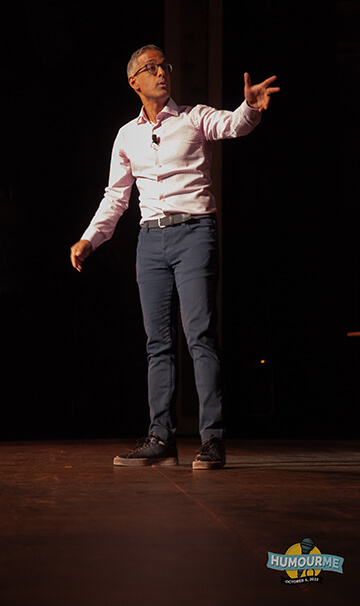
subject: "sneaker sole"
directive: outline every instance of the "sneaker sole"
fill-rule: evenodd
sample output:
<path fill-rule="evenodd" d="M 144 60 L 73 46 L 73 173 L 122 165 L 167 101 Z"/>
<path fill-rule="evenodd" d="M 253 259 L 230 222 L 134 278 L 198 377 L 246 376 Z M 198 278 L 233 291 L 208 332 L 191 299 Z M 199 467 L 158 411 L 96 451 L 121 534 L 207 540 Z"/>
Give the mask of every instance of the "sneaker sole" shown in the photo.
<path fill-rule="evenodd" d="M 221 469 L 225 466 L 225 462 L 217 461 L 219 462 L 199 461 L 194 460 L 192 464 L 192 469 L 195 470 L 206 470 Z"/>
<path fill-rule="evenodd" d="M 155 457 L 151 458 L 130 458 L 128 459 L 120 457 L 115 457 L 113 460 L 113 465 L 116 466 L 139 467 L 148 466 L 174 466 L 178 465 L 178 457 L 158 458 Z"/>

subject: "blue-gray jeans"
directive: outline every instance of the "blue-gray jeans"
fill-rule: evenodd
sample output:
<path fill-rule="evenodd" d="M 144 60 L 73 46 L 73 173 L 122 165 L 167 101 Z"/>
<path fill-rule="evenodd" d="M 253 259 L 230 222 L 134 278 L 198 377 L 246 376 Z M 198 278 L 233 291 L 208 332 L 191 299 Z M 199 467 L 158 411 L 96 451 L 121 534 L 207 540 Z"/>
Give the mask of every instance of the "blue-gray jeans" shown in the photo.
<path fill-rule="evenodd" d="M 177 316 L 174 312 L 174 296 L 177 290 L 182 324 L 190 353 L 193 361 L 196 386 L 199 400 L 199 432 L 203 442 L 212 434 L 216 437 L 223 437 L 222 400 L 220 358 L 216 328 L 216 299 L 218 279 L 218 241 L 216 220 L 210 217 L 165 228 L 141 228 L 137 248 L 137 275 L 145 329 L 147 336 L 148 370 L 148 390 L 150 414 L 150 432 L 168 441 L 176 431 L 176 418 L 175 409 L 177 342 L 176 336 Z"/>

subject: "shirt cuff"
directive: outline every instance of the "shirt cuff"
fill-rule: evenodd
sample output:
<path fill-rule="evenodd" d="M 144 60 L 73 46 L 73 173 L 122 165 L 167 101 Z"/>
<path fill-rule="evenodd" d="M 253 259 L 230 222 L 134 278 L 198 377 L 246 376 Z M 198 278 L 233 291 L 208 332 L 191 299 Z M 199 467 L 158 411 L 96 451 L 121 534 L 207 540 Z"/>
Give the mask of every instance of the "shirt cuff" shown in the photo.
<path fill-rule="evenodd" d="M 256 108 L 251 107 L 245 99 L 245 102 L 246 108 L 250 110 L 251 111 L 257 112 L 260 111 Z"/>
<path fill-rule="evenodd" d="M 95 230 L 88 228 L 83 234 L 81 238 L 81 240 L 86 240 L 90 242 L 92 247 L 92 251 L 95 251 L 105 240 L 103 235 L 99 232 Z"/>

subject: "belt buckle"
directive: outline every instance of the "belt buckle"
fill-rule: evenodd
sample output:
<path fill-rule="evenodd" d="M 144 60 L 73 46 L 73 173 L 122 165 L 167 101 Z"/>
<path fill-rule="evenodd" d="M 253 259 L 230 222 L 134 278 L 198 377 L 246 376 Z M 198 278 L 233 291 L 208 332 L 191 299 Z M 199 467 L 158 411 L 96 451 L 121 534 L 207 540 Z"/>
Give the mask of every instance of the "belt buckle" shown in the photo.
<path fill-rule="evenodd" d="M 167 218 L 165 217 L 159 217 L 157 221 L 158 221 L 158 227 L 162 229 L 166 227 L 166 225 L 162 225 L 161 222 L 161 220 Z"/>

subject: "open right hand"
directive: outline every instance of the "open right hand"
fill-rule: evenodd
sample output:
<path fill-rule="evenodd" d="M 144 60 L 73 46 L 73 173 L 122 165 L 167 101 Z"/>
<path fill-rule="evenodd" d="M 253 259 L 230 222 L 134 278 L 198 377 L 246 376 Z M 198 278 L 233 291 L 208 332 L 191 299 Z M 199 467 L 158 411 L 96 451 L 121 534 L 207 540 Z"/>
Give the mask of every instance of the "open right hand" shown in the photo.
<path fill-rule="evenodd" d="M 249 105 L 260 112 L 268 109 L 270 101 L 270 95 L 280 91 L 280 87 L 273 87 L 269 86 L 278 78 L 275 76 L 273 76 L 256 85 L 252 85 L 250 77 L 247 71 L 244 75 L 244 84 L 245 86 L 244 90 L 245 98 Z"/>
<path fill-rule="evenodd" d="M 87 240 L 81 240 L 74 244 L 71 248 L 71 262 L 73 266 L 77 271 L 81 272 L 83 263 L 87 257 L 91 254 L 92 250 L 92 244 Z"/>

